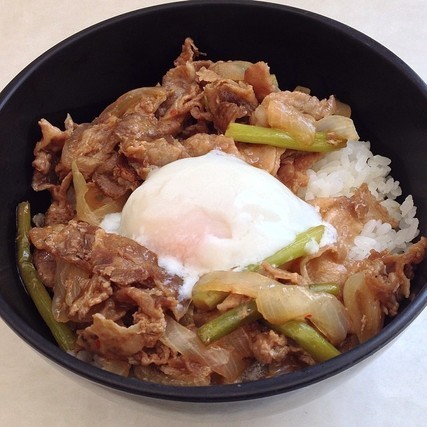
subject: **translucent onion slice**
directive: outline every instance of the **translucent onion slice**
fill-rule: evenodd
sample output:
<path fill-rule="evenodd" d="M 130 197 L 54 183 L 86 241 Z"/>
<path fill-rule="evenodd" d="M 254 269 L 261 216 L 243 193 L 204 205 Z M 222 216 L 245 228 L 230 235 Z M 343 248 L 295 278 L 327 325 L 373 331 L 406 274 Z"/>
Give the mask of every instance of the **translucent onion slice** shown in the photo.
<path fill-rule="evenodd" d="M 233 80 L 238 81 L 244 80 L 245 74 L 246 69 L 253 63 L 249 62 L 236 60 L 238 61 L 219 61 L 211 65 L 209 69 L 213 71 L 221 77 L 225 79 L 229 79 Z"/>
<path fill-rule="evenodd" d="M 380 303 L 370 289 L 366 282 L 364 273 L 360 272 L 350 276 L 345 283 L 343 289 L 343 296 L 344 304 L 348 311 L 352 325 L 352 330 L 357 336 L 360 342 L 363 343 L 377 334 L 383 328 L 384 315 Z"/>
<path fill-rule="evenodd" d="M 174 378 L 164 373 L 152 365 L 144 366 L 138 365 L 133 367 L 133 372 L 135 376 L 139 379 L 143 381 L 147 381 L 159 384 L 178 386 L 210 386 L 210 380 L 209 376 L 195 375 L 191 372 L 186 373 L 180 372 L 178 378 Z"/>
<path fill-rule="evenodd" d="M 347 104 L 342 102 L 337 99 L 335 99 L 336 109 L 335 107 L 334 115 L 337 115 L 347 117 L 351 117 L 351 112 L 352 114 L 351 107 Z"/>
<path fill-rule="evenodd" d="M 119 117 L 120 118 L 127 112 L 131 110 L 135 110 L 141 102 L 143 100 L 145 100 L 145 104 L 150 106 L 152 112 L 156 111 L 159 106 L 167 99 L 167 89 L 160 87 L 147 87 L 137 88 L 127 92 L 122 95 L 114 102 L 105 108 L 99 116 L 98 121 L 103 121 L 107 119 L 111 116 Z M 151 104 L 147 101 L 151 101 Z"/>
<path fill-rule="evenodd" d="M 336 297 L 330 294 L 322 292 L 314 292 L 304 287 L 295 285 L 284 285 L 280 284 L 267 290 L 260 291 L 256 300 L 258 310 L 267 321 L 278 326 L 290 320 L 299 319 L 309 319 L 327 338 L 332 344 L 338 344 L 344 340 L 349 330 L 350 323 L 344 306 Z"/>
<path fill-rule="evenodd" d="M 75 161 L 73 161 L 72 166 L 73 185 L 74 187 L 76 199 L 76 216 L 78 220 L 87 222 L 87 223 L 98 226 L 106 214 L 120 212 L 123 208 L 128 196 L 127 195 L 123 196 L 116 200 L 110 198 L 100 193 L 94 194 L 97 190 L 88 186 L 83 175 L 79 170 Z"/>
<path fill-rule="evenodd" d="M 278 325 L 293 319 L 303 319 L 308 318 L 333 344 L 338 344 L 344 340 L 350 328 L 350 323 L 345 307 L 335 296 L 324 292 L 316 292 L 304 287 L 295 285 L 285 285 L 255 272 L 245 271 L 239 272 L 219 271 L 204 275 L 194 287 L 192 292 L 220 291 L 245 295 L 255 299 L 258 310 L 268 322 Z"/>
<path fill-rule="evenodd" d="M 237 353 L 242 359 L 245 358 L 253 357 L 252 345 L 250 337 L 244 328 L 239 328 L 225 336 L 218 341 L 220 345 L 231 350 L 232 351 Z"/>
<path fill-rule="evenodd" d="M 235 380 L 240 374 L 246 366 L 239 355 L 229 350 L 216 345 L 206 346 L 202 343 L 195 333 L 184 326 L 180 324 L 170 317 L 166 317 L 166 329 L 164 334 L 160 340 L 165 345 L 189 359 L 210 367 L 214 371 L 230 381 Z"/>
<path fill-rule="evenodd" d="M 94 357 L 94 361 L 96 365 L 109 372 L 115 373 L 115 374 L 127 377 L 130 371 L 130 365 L 128 362 L 120 360 L 106 358 L 95 355 Z"/>
<path fill-rule="evenodd" d="M 193 300 L 196 293 L 210 291 L 218 291 L 239 294 L 248 296 L 252 298 L 256 298 L 260 290 L 276 286 L 278 282 L 274 280 L 257 273 L 249 271 L 233 272 L 235 271 L 215 271 L 202 276 L 193 288 Z"/>
<path fill-rule="evenodd" d="M 267 118 L 270 127 L 284 130 L 288 132 L 304 145 L 310 145 L 314 142 L 316 129 L 314 123 L 314 119 L 309 116 L 304 114 L 296 108 L 291 105 L 286 104 L 278 100 L 272 99 L 267 106 Z"/>
<path fill-rule="evenodd" d="M 359 140 L 359 136 L 354 125 L 354 123 L 351 118 L 339 115 L 332 115 L 323 118 L 315 122 L 315 127 L 317 132 L 332 132 L 341 138 L 348 140 L 355 141 Z"/>

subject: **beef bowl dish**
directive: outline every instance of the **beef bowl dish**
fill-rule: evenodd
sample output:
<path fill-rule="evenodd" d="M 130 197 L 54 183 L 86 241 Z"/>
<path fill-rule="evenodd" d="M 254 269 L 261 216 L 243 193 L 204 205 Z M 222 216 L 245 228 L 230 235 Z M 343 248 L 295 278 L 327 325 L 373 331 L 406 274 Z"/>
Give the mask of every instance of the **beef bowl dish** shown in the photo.
<path fill-rule="evenodd" d="M 297 9 L 267 3 L 195 1 L 163 5 L 126 14 L 91 27 L 57 45 L 26 68 L 2 92 L 0 110 L 2 197 L 2 275 L 0 291 L 0 313 L 11 328 L 36 350 L 60 366 L 99 384 L 137 395 L 188 401 L 219 401 L 248 399 L 293 391 L 337 375 L 367 359 L 399 335 L 426 306 L 425 265 L 426 250 L 425 165 L 427 155 L 421 144 L 427 133 L 427 91 L 423 82 L 392 53 L 357 31 L 329 19 Z M 159 26 L 171 29 L 160 34 L 154 30 Z"/>

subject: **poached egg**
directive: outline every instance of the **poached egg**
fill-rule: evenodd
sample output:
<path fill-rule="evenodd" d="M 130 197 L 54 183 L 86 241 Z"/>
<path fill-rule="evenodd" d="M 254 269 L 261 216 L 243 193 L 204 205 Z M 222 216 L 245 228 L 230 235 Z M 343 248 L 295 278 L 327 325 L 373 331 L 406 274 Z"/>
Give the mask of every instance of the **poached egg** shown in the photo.
<path fill-rule="evenodd" d="M 157 254 L 159 265 L 169 273 L 180 276 L 184 281 L 179 295 L 183 299 L 190 298 L 193 286 L 204 273 L 220 270 L 241 270 L 251 264 L 256 264 L 291 243 L 298 234 L 310 228 L 324 223 L 317 210 L 295 195 L 277 179 L 264 170 L 254 167 L 235 157 L 218 151 L 212 151 L 200 157 L 180 159 L 151 172 L 146 179 L 130 196 L 121 213 L 107 215 L 101 224 L 104 229 L 130 238 Z M 334 238 L 333 233 L 324 233 L 321 244 L 330 243 Z"/>

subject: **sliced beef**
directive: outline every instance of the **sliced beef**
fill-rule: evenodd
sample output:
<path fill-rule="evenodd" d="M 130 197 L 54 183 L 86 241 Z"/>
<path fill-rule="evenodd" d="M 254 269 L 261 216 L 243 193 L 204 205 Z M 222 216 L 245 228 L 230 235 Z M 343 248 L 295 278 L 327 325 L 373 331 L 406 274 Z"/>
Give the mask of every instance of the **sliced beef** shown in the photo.
<path fill-rule="evenodd" d="M 280 181 L 295 193 L 297 193 L 300 188 L 307 186 L 308 182 L 307 171 L 317 161 L 322 157 L 322 153 L 308 152 L 304 152 L 292 150 L 286 150 L 280 159 L 280 165 L 277 171 L 277 176 Z"/>
<path fill-rule="evenodd" d="M 386 314 L 393 316 L 397 314 L 400 302 L 402 298 L 409 298 L 410 294 L 410 281 L 413 277 L 413 271 L 415 266 L 424 260 L 426 255 L 427 247 L 427 238 L 422 237 L 419 241 L 411 245 L 405 253 L 397 254 L 391 254 L 387 252 L 381 253 L 373 253 L 367 258 L 361 261 L 352 262 L 349 266 L 349 271 L 353 273 L 362 270 L 365 274 L 365 281 L 374 294 L 381 302 Z"/>
<path fill-rule="evenodd" d="M 274 80 L 272 75 L 270 74 L 270 70 L 268 66 L 265 62 L 261 61 L 250 65 L 245 71 L 244 76 L 244 80 L 253 87 L 256 96 L 259 102 L 262 102 L 265 97 L 271 93 L 278 91 L 278 87 Z"/>
<path fill-rule="evenodd" d="M 127 359 L 140 352 L 145 348 L 154 347 L 160 337 L 164 332 L 165 324 L 164 319 L 156 321 L 147 318 L 141 319 L 136 323 L 130 326 L 122 326 L 110 319 L 106 319 L 103 315 L 96 313 L 93 317 L 93 322 L 91 325 L 79 332 L 78 343 L 91 352 L 97 354 L 114 359 L 120 358 Z"/>
<path fill-rule="evenodd" d="M 54 294 L 52 307 L 55 318 L 59 321 L 65 322 L 71 320 L 78 323 L 92 321 L 92 309 L 96 307 L 96 311 L 101 311 L 101 303 L 105 302 L 113 293 L 111 282 L 107 279 L 98 275 L 92 275 L 73 264 L 58 260 L 56 271 L 56 280 L 54 288 Z"/>
<path fill-rule="evenodd" d="M 31 240 L 35 247 L 51 254 L 55 257 L 75 265 L 84 270 L 103 277 L 118 286 L 136 285 L 145 288 L 159 287 L 166 295 L 175 295 L 180 282 L 179 278 L 170 276 L 158 266 L 156 255 L 144 247 L 132 240 L 118 235 L 106 233 L 103 229 L 81 222 L 71 221 L 66 225 L 59 224 L 41 228 L 33 228 L 30 233 Z"/>
<path fill-rule="evenodd" d="M 215 127 L 220 133 L 224 133 L 230 123 L 238 119 L 249 118 L 258 105 L 258 102 L 253 89 L 250 85 L 244 82 L 236 82 L 232 80 L 218 80 L 206 85 L 204 91 L 204 95 L 207 108 L 211 113 L 213 118 L 213 123 Z"/>
<path fill-rule="evenodd" d="M 49 123 L 46 119 L 42 119 L 38 122 L 42 133 L 42 139 L 36 145 L 34 151 L 34 159 L 32 163 L 34 170 L 34 176 L 32 186 L 35 191 L 40 191 L 45 189 L 49 189 L 58 184 L 59 180 L 55 172 L 55 168 L 59 160 L 65 142 L 73 131 L 73 123 L 70 117 L 67 117 L 65 124 L 65 130 L 63 131 Z"/>

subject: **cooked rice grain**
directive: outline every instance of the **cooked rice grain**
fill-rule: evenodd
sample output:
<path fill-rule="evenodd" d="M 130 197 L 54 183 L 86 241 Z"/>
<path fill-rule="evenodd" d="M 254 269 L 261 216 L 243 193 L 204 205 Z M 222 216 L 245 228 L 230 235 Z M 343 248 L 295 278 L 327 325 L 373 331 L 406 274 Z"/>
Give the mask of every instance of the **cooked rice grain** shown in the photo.
<path fill-rule="evenodd" d="M 398 229 L 392 229 L 391 225 L 377 220 L 371 220 L 366 223 L 360 235 L 355 238 L 353 247 L 349 254 L 351 258 L 360 260 L 368 256 L 372 249 L 379 251 L 388 250 L 393 253 L 403 252 L 411 241 L 419 234 L 419 221 L 415 218 L 416 210 L 412 196 L 407 196 L 401 205 L 395 199 L 402 194 L 399 182 L 395 180 L 389 175 L 391 171 L 391 160 L 383 156 L 375 155 L 370 151 L 370 142 L 354 141 L 349 141 L 346 147 L 326 155 L 319 161 L 314 164 L 307 172 L 309 180 L 307 187 L 302 190 L 299 195 L 307 201 L 322 197 L 335 197 L 344 196 L 351 197 L 362 184 L 367 184 L 370 191 L 381 204 L 399 224 Z"/>

